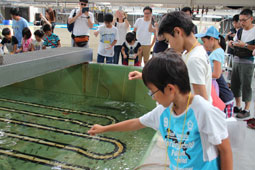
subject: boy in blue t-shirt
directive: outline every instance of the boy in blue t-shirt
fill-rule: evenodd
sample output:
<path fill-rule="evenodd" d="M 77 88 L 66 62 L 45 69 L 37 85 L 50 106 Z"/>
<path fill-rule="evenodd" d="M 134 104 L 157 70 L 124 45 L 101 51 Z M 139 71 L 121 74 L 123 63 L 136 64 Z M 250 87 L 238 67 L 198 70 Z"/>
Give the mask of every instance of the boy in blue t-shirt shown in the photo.
<path fill-rule="evenodd" d="M 50 25 L 47 24 L 43 26 L 43 30 L 46 36 L 45 36 L 43 45 L 43 49 L 46 49 L 46 47 L 57 48 L 61 47 L 60 40 L 58 36 L 56 34 L 52 33 L 52 30 Z"/>
<path fill-rule="evenodd" d="M 190 85 L 187 67 L 179 55 L 171 49 L 170 49 L 162 53 L 157 57 L 153 58 L 147 63 L 143 69 L 142 76 L 145 85 L 150 89 L 149 94 L 153 99 L 157 101 L 160 105 L 150 112 L 139 118 L 128 120 L 115 124 L 105 126 L 95 125 L 87 132 L 91 135 L 111 131 L 129 131 L 141 129 L 146 127 L 150 127 L 161 132 L 161 134 L 167 146 L 167 150 L 170 163 L 170 170 L 233 170 L 233 166 L 232 153 L 227 130 L 224 113 L 212 105 L 202 97 L 198 95 L 192 95 Z"/>

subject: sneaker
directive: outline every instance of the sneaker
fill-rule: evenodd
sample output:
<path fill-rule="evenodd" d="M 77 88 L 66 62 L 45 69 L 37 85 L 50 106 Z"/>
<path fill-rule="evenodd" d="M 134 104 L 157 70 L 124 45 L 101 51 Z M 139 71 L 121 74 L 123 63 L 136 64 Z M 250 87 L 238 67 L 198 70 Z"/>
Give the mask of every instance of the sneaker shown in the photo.
<path fill-rule="evenodd" d="M 250 116 L 250 111 L 244 110 L 243 110 L 239 113 L 238 113 L 236 117 L 238 118 L 242 118 L 240 119 L 245 118 L 246 118 Z"/>
<path fill-rule="evenodd" d="M 234 113 L 240 113 L 242 110 L 241 106 L 240 108 L 235 106 L 234 109 Z"/>

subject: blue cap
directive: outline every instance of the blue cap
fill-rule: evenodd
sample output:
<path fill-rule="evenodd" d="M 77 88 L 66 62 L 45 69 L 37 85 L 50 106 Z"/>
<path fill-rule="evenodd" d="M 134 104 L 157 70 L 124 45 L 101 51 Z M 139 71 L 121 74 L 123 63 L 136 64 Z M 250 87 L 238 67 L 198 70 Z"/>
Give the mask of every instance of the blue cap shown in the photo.
<path fill-rule="evenodd" d="M 194 35 L 198 38 L 202 38 L 206 36 L 212 37 L 216 39 L 219 39 L 219 35 L 220 35 L 217 29 L 213 26 L 212 26 L 208 28 L 205 34 L 196 34 Z"/>

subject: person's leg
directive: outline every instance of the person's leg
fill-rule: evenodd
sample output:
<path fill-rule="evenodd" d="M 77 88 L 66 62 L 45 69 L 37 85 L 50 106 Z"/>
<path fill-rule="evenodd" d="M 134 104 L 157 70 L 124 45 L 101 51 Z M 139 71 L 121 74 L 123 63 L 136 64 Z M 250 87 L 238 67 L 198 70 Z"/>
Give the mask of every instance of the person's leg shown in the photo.
<path fill-rule="evenodd" d="M 114 64 L 118 64 L 119 62 L 119 56 L 121 52 L 121 47 L 123 46 L 114 46 L 114 53 L 113 62 Z"/>
<path fill-rule="evenodd" d="M 239 113 L 237 115 L 238 118 L 246 118 L 250 116 L 250 107 L 252 95 L 252 86 L 251 88 L 253 73 L 254 69 L 254 65 L 252 64 L 240 64 L 241 76 L 242 88 L 242 99 L 245 103 L 245 108 Z"/>
<path fill-rule="evenodd" d="M 113 57 L 106 57 L 106 63 L 108 64 L 112 64 L 113 62 Z"/>
<path fill-rule="evenodd" d="M 150 45 L 146 45 L 148 46 L 144 46 L 144 50 L 143 55 L 144 59 L 144 63 L 145 65 L 148 61 L 150 56 L 150 49 L 151 51 Z"/>
<path fill-rule="evenodd" d="M 138 59 L 140 63 L 142 62 L 142 58 L 144 54 L 145 46 L 143 44 L 141 47 L 142 51 L 141 55 L 138 56 Z"/>
<path fill-rule="evenodd" d="M 248 110 L 250 109 L 250 107 L 252 96 L 252 81 L 254 69 L 254 65 L 252 64 L 242 64 L 242 77 L 244 77 L 242 82 L 243 86 L 242 91 L 243 96 L 242 97 L 243 102 L 245 102 L 245 108 L 243 109 Z"/>
<path fill-rule="evenodd" d="M 234 95 L 236 103 L 236 105 L 239 109 L 241 106 L 241 83 L 239 73 L 239 63 L 233 63 L 232 73 L 231 78 L 231 89 Z M 235 109 L 234 107 L 234 112 L 239 112 L 236 107 Z"/>
<path fill-rule="evenodd" d="M 121 62 L 123 66 L 123 64 L 124 58 L 122 52 L 121 51 L 122 47 L 121 45 L 120 51 L 121 57 Z"/>
<path fill-rule="evenodd" d="M 98 53 L 97 59 L 97 63 L 104 63 L 104 59 L 105 57 L 99 54 Z"/>
<path fill-rule="evenodd" d="M 71 43 L 72 47 L 75 47 L 75 43 L 73 38 L 71 38 Z"/>

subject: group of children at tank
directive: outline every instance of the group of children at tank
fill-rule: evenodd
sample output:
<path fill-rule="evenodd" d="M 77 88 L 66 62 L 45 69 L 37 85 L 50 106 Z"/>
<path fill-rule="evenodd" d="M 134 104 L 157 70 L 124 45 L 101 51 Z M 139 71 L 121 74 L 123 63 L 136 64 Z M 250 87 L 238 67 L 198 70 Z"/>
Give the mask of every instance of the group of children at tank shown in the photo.
<path fill-rule="evenodd" d="M 27 27 L 25 27 L 22 31 L 22 37 L 20 45 L 16 37 L 12 35 L 11 30 L 8 28 L 4 28 L 2 31 L 3 38 L 0 44 L 0 48 L 3 49 L 2 47 L 6 46 L 7 49 L 10 54 L 17 54 L 15 53 L 34 51 L 40 50 L 48 48 L 54 48 L 61 47 L 60 40 L 58 36 L 52 32 L 50 25 L 45 24 L 42 29 L 39 29 L 34 32 L 34 36 L 35 38 L 33 41 L 31 30 Z"/>
<path fill-rule="evenodd" d="M 100 38 L 99 43 L 97 61 L 99 63 L 104 63 L 105 58 L 106 59 L 106 63 L 110 64 L 113 63 L 118 63 L 118 61 L 113 61 L 116 60 L 114 56 L 116 52 L 114 49 L 116 45 L 119 40 L 117 39 L 120 37 L 117 28 L 112 24 L 114 19 L 113 15 L 109 13 L 106 13 L 104 17 L 104 24 L 100 26 L 99 26 L 98 30 L 93 34 L 97 37 L 100 33 Z M 137 41 L 135 32 L 127 32 L 125 37 L 125 41 L 120 45 L 121 47 L 121 56 L 123 56 L 122 60 L 122 64 L 124 65 L 141 66 L 141 64 L 138 60 L 138 56 L 142 54 L 141 44 Z M 119 59 L 118 57 L 117 60 Z"/>
<path fill-rule="evenodd" d="M 224 46 L 221 42 L 219 33 L 214 27 L 210 27 L 205 34 L 193 34 L 194 25 L 189 17 L 182 12 L 170 12 L 164 17 L 159 27 L 158 34 L 163 35 L 170 44 L 172 48 L 160 53 L 148 61 L 143 68 L 142 73 L 135 71 L 129 73 L 129 80 L 142 79 L 149 90 L 149 95 L 158 103 L 157 107 L 148 113 L 140 117 L 109 125 L 104 126 L 96 124 L 87 132 L 91 135 L 94 135 L 111 131 L 133 131 L 148 127 L 152 128 L 160 132 L 166 144 L 171 170 L 233 170 L 233 163 L 232 152 L 226 122 L 226 117 L 231 117 L 227 111 L 225 113 L 217 107 L 212 105 L 211 88 L 215 88 L 216 94 L 219 88 L 212 85 L 212 80 L 221 77 L 220 73 L 224 59 Z M 231 107 L 233 96 L 230 92 L 225 102 Z M 204 47 L 198 42 L 197 37 L 200 37 L 204 43 Z M 227 83 L 217 83 L 224 88 Z M 211 52 L 208 60 L 206 49 Z M 187 51 L 181 55 L 182 51 Z"/>

